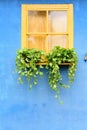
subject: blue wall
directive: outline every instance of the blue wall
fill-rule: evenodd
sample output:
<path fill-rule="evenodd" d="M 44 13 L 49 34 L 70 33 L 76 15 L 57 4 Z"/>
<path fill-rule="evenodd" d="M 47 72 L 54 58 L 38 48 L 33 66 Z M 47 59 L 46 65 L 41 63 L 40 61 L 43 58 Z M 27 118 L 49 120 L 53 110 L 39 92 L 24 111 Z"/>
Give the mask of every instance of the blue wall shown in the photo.
<path fill-rule="evenodd" d="M 87 64 L 83 60 L 85 52 L 86 54 L 87 48 L 87 31 L 86 27 L 87 23 L 87 1 L 85 0 L 46 0 L 11 0 L 0 0 L 0 130 L 87 130 L 87 71 Z M 18 84 L 17 81 L 17 74 L 14 73 L 15 68 L 15 64 L 16 50 L 21 48 L 21 42 L 20 38 L 21 30 L 21 4 L 23 4 L 24 3 L 34 4 L 38 3 L 42 4 L 47 3 L 45 4 L 52 3 L 73 3 L 74 5 L 74 47 L 75 47 L 79 57 L 78 70 L 76 73 L 75 83 L 71 86 L 70 90 L 66 89 L 61 89 L 61 93 L 60 95 L 65 104 L 61 105 L 60 105 L 56 99 L 54 97 L 54 93 L 50 88 L 48 84 L 46 71 L 44 69 L 45 75 L 44 79 L 39 79 L 39 84 L 31 91 L 29 90 L 27 82 L 23 85 Z M 63 68 L 63 73 L 65 76 L 65 72 L 66 66 L 64 70 Z"/>

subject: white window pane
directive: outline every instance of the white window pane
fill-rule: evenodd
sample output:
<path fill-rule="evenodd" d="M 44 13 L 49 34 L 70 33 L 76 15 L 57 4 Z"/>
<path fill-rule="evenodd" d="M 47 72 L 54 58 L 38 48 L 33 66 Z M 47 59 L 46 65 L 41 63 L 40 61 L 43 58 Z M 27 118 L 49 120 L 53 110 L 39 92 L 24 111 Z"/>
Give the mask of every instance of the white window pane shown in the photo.
<path fill-rule="evenodd" d="M 60 46 L 66 48 L 67 46 L 67 36 L 49 36 L 48 39 L 49 46 L 49 50 L 53 49 L 55 45 L 56 46 Z"/>
<path fill-rule="evenodd" d="M 28 43 L 27 47 L 31 49 L 34 48 L 36 48 L 38 50 L 44 50 L 45 49 L 46 37 L 47 36 L 32 36 L 32 35 L 28 37 Z"/>
<path fill-rule="evenodd" d="M 31 32 L 35 32 L 33 33 L 40 32 L 45 32 L 46 30 L 46 12 L 44 11 L 28 11 L 28 31 Z"/>
<path fill-rule="evenodd" d="M 50 11 L 49 14 L 49 26 L 48 24 L 49 28 L 49 32 L 67 32 L 67 11 Z"/>

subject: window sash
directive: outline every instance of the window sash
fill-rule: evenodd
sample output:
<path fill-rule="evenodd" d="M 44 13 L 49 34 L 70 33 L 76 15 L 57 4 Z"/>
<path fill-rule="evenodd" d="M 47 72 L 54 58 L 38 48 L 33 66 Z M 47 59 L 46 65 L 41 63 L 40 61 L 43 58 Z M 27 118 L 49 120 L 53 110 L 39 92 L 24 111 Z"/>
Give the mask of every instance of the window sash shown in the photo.
<path fill-rule="evenodd" d="M 44 48 L 46 52 L 49 52 L 50 49 L 49 48 L 48 38 L 49 36 L 53 37 L 54 35 L 54 37 L 59 36 L 64 36 L 68 37 L 66 39 L 66 48 L 72 48 L 73 46 L 73 5 L 71 4 L 56 4 L 52 5 L 54 4 L 50 5 L 48 4 L 47 6 L 46 4 L 44 5 L 39 4 L 41 5 L 36 4 L 38 5 L 22 5 L 22 48 L 27 48 L 28 46 L 28 40 L 27 40 L 28 38 L 27 37 L 32 36 L 36 37 L 34 36 L 40 37 L 38 36 L 42 37 L 46 37 L 46 41 L 45 45 L 46 44 L 43 49 L 44 51 Z M 67 31 L 65 32 L 49 32 L 48 29 L 49 31 L 48 26 L 48 15 L 49 11 L 67 11 Z M 46 31 L 42 32 L 31 32 L 33 31 L 29 32 L 28 29 L 28 11 L 45 11 L 46 13 Z M 40 50 L 40 47 L 39 48 Z"/>

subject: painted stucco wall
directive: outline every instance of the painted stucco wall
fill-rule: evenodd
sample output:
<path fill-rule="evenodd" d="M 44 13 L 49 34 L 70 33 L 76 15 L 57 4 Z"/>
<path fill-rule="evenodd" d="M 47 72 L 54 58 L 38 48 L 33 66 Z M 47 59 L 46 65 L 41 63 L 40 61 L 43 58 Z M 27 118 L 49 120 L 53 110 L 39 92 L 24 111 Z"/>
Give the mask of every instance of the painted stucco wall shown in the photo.
<path fill-rule="evenodd" d="M 87 130 L 87 63 L 83 61 L 84 57 L 84 56 L 87 51 L 87 31 L 86 27 L 87 23 L 87 1 L 85 0 L 30 0 L 0 0 L 0 130 Z M 23 85 L 18 84 L 17 79 L 17 74 L 15 74 L 15 64 L 16 50 L 21 48 L 21 4 L 24 4 L 23 3 L 36 4 L 40 4 L 65 3 L 73 3 L 74 5 L 74 47 L 75 47 L 79 57 L 78 70 L 76 73 L 76 76 L 75 81 L 71 87 L 70 90 L 66 89 L 61 89 L 61 93 L 60 94 L 61 98 L 64 102 L 64 104 L 60 105 L 56 99 L 54 97 L 54 93 L 50 88 L 48 84 L 46 71 L 44 69 L 45 74 L 44 79 L 39 79 L 39 83 L 34 89 L 30 91 L 27 82 Z M 66 71 L 66 67 L 62 69 L 63 77 L 66 76 L 65 71 Z"/>

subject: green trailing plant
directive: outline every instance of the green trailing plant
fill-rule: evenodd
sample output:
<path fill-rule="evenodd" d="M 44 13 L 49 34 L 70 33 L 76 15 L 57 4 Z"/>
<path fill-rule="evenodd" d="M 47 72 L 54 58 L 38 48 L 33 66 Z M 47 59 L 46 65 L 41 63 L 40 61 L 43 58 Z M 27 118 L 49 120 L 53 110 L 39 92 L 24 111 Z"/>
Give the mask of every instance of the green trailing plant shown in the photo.
<path fill-rule="evenodd" d="M 21 49 L 23 50 L 19 50 L 17 51 L 16 62 L 16 69 L 19 75 L 18 80 L 21 82 L 19 83 L 23 83 L 23 81 L 22 77 L 24 77 L 24 75 L 27 79 L 29 83 L 31 89 L 32 87 L 32 85 L 36 85 L 38 80 L 38 75 L 42 76 L 43 74 L 43 72 L 41 70 L 42 66 L 40 65 L 38 68 L 37 63 L 39 62 L 43 62 L 42 58 L 43 54 L 43 51 L 39 50 L 41 51 L 37 51 L 36 49 Z"/>
<path fill-rule="evenodd" d="M 69 63 L 67 64 L 69 64 L 68 75 L 69 81 L 71 84 L 74 80 L 75 76 L 75 72 L 77 68 L 77 64 L 78 58 L 76 53 L 74 49 L 68 49 L 57 46 L 55 47 L 53 47 L 55 48 L 51 50 L 49 54 L 46 55 L 46 56 L 48 63 L 46 69 L 47 67 L 48 73 L 48 80 L 51 87 L 55 92 L 56 90 L 56 97 L 58 97 L 59 93 L 59 86 L 61 86 L 65 88 L 69 88 L 71 86 L 69 85 L 63 84 L 62 77 L 60 71 L 60 65 L 64 63 L 65 64 Z"/>
<path fill-rule="evenodd" d="M 33 84 L 34 85 L 37 84 L 38 79 L 38 75 L 43 76 L 42 67 L 46 68 L 48 72 L 48 81 L 50 86 L 56 93 L 56 97 L 60 96 L 59 95 L 59 86 L 63 87 L 64 88 L 69 88 L 70 86 L 70 84 L 69 85 L 63 84 L 61 72 L 60 74 L 60 65 L 68 63 L 69 65 L 68 73 L 69 83 L 71 83 L 74 81 L 75 76 L 75 72 L 77 68 L 77 64 L 78 60 L 77 53 L 76 55 L 75 49 L 68 49 L 57 46 L 56 46 L 47 54 L 42 51 L 42 50 L 30 49 L 22 49 L 17 51 L 16 62 L 16 69 L 19 75 L 18 79 L 21 83 L 23 82 L 22 77 L 26 77 L 29 83 L 31 89 Z M 37 64 L 41 62 L 43 62 L 43 64 L 46 60 L 47 64 L 45 65 Z"/>

